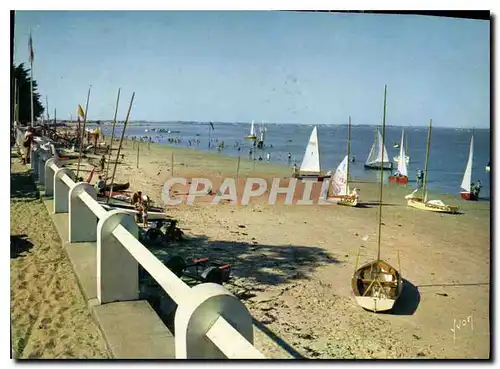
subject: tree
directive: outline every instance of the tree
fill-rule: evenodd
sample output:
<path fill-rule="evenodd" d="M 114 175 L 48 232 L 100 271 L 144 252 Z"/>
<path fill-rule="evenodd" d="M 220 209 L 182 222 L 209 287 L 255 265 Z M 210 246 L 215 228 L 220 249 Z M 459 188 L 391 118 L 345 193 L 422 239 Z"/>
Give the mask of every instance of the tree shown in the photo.
<path fill-rule="evenodd" d="M 30 98 L 31 98 L 29 69 L 25 67 L 23 62 L 17 66 L 14 67 L 13 74 L 15 80 L 17 80 L 17 93 L 19 98 L 18 117 L 19 122 L 26 124 L 31 122 L 31 107 Z M 37 88 L 37 84 L 36 80 L 33 80 L 33 100 L 34 120 L 42 116 L 45 110 L 40 101 L 40 95 L 36 92 Z M 13 96 L 14 91 L 12 93 Z"/>

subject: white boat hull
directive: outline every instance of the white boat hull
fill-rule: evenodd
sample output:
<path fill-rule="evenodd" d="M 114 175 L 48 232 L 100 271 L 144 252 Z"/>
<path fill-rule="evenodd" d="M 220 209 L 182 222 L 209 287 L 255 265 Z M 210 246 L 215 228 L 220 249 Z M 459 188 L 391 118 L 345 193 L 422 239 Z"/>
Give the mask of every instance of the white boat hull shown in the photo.
<path fill-rule="evenodd" d="M 363 308 L 371 311 L 376 312 L 390 311 L 394 306 L 396 300 L 384 298 L 380 298 L 368 296 L 355 296 L 357 303 Z"/>

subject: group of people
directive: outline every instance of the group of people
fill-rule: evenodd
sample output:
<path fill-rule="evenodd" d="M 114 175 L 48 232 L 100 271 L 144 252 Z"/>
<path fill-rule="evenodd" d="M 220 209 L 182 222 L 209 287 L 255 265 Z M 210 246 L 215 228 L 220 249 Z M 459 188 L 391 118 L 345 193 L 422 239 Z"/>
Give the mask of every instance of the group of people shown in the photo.
<path fill-rule="evenodd" d="M 137 212 L 135 215 L 135 219 L 137 223 L 142 221 L 143 227 L 148 227 L 148 214 L 149 200 L 148 196 L 142 194 L 142 191 L 136 191 L 133 195 L 131 199 L 131 203 L 134 207 Z"/>

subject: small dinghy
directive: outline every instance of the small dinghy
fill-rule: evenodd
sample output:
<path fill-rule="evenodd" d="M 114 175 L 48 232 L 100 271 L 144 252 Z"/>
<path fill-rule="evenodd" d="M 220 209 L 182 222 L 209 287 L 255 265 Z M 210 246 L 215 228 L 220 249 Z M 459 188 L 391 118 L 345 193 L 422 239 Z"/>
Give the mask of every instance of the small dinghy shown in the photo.
<path fill-rule="evenodd" d="M 363 308 L 375 312 L 388 311 L 392 309 L 395 303 L 402 293 L 403 287 L 403 280 L 400 273 L 388 263 L 380 259 L 381 241 L 381 237 L 383 190 L 383 175 L 385 155 L 380 158 L 382 159 L 379 166 L 380 174 L 380 193 L 378 217 L 378 233 L 377 258 L 373 261 L 369 262 L 358 268 L 359 252 L 354 273 L 351 280 L 352 289 L 356 302 Z M 384 146 L 385 135 L 386 105 L 386 101 L 387 85 L 384 91 L 384 111 L 382 127 L 381 145 Z"/>
<path fill-rule="evenodd" d="M 357 269 L 352 278 L 352 287 L 356 301 L 362 308 L 375 312 L 388 311 L 392 309 L 397 299 L 401 294 L 403 287 L 403 282 L 400 273 L 388 263 L 381 260 L 377 260 L 366 264 Z"/>

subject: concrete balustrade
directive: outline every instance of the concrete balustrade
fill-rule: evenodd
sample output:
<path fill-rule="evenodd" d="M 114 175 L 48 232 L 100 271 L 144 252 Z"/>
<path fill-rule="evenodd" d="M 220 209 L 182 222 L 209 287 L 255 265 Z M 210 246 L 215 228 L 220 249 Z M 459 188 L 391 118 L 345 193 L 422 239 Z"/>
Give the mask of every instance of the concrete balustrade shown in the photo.
<path fill-rule="evenodd" d="M 56 158 L 50 158 L 45 162 L 44 171 L 44 180 L 45 192 L 45 196 L 49 197 L 53 196 L 54 183 L 53 179 L 55 175 L 55 171 L 59 169 L 58 165 L 60 164 Z"/>
<path fill-rule="evenodd" d="M 53 179 L 54 195 L 53 197 L 54 201 L 54 213 L 65 213 L 69 211 L 69 193 L 71 188 L 74 184 L 75 175 L 70 169 L 64 168 L 60 168 L 55 171 Z"/>
<path fill-rule="evenodd" d="M 218 359 L 222 358 L 241 359 L 261 359 L 265 358 L 253 345 L 253 327 L 252 318 L 244 304 L 221 285 L 210 283 L 201 284 L 191 288 L 171 271 L 138 240 L 139 229 L 133 216 L 121 210 L 106 211 L 96 200 L 96 190 L 86 182 L 74 183 L 75 175 L 71 170 L 59 167 L 58 161 L 54 158 L 47 159 L 40 155 L 35 155 L 33 164 L 39 168 L 38 172 L 44 179 L 46 196 L 53 195 L 54 213 L 69 213 L 69 243 L 96 243 L 96 274 L 97 303 L 103 305 L 114 302 L 139 300 L 139 287 L 138 268 L 139 264 L 151 275 L 178 306 L 175 315 L 175 357 L 181 359 Z M 41 160 L 45 161 L 42 168 Z"/>

